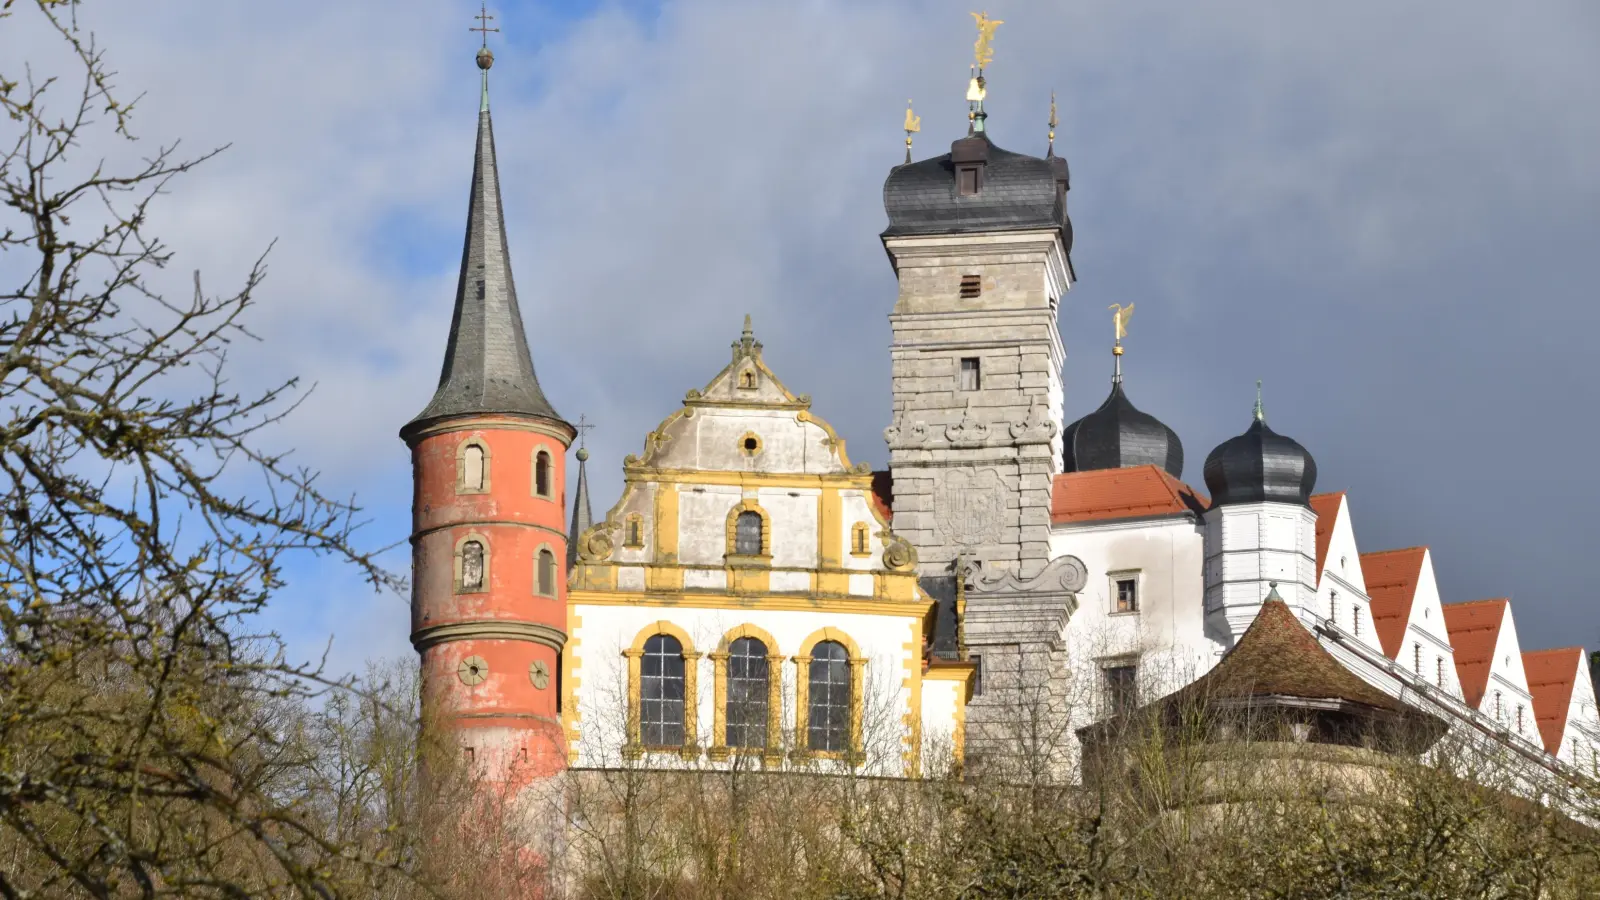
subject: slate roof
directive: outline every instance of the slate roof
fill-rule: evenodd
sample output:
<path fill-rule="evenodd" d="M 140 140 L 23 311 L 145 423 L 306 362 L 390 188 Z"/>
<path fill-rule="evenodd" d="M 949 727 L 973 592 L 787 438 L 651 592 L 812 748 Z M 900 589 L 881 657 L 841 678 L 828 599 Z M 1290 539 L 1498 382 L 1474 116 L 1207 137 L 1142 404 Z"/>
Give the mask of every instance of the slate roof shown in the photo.
<path fill-rule="evenodd" d="M 1127 396 L 1120 378 L 1113 382 L 1111 392 L 1099 408 L 1067 426 L 1064 432 L 1064 468 L 1068 473 L 1156 464 L 1175 478 L 1181 478 L 1184 460 L 1182 444 L 1175 432 L 1155 417 L 1135 408 Z"/>
<path fill-rule="evenodd" d="M 1070 473 L 1054 476 L 1051 497 L 1051 523 L 1057 525 L 1198 513 L 1206 509 L 1206 501 L 1191 488 L 1156 465 L 1144 465 L 1135 467 Z"/>
<path fill-rule="evenodd" d="M 1321 576 L 1325 568 L 1327 555 L 1338 514 L 1345 496 L 1345 492 L 1333 492 L 1314 495 L 1309 500 L 1310 505 L 1317 518 L 1315 528 L 1316 556 L 1316 575 L 1319 585 Z"/>
<path fill-rule="evenodd" d="M 480 111 L 466 232 L 451 327 L 437 391 L 424 410 L 402 429 L 402 436 L 437 420 L 457 416 L 488 414 L 522 415 L 562 421 L 543 393 L 535 373 L 514 286 L 506 236 L 490 114 L 486 106 Z"/>
<path fill-rule="evenodd" d="M 1213 506 L 1267 501 L 1308 505 L 1315 484 L 1317 469 L 1313 458 L 1306 449 L 1293 439 L 1275 432 L 1258 416 L 1245 432 L 1218 445 L 1207 457 L 1203 470 L 1205 483 L 1211 494 Z"/>
<path fill-rule="evenodd" d="M 1528 652 L 1521 654 L 1533 702 L 1533 708 L 1545 749 L 1553 756 L 1559 752 L 1567 721 L 1572 694 L 1576 681 L 1584 672 L 1585 651 L 1580 646 Z"/>
<path fill-rule="evenodd" d="M 1495 649 L 1509 601 L 1502 598 L 1447 604 L 1442 607 L 1444 617 L 1465 702 L 1475 708 L 1479 707 L 1487 687 Z"/>
<path fill-rule="evenodd" d="M 1371 600 L 1371 616 L 1384 653 L 1392 659 L 1398 660 L 1404 641 L 1422 568 L 1427 552 L 1426 546 L 1361 554 L 1360 560 L 1368 594 Z"/>
<path fill-rule="evenodd" d="M 1072 232 L 1063 194 L 1058 200 L 1057 180 L 1067 181 L 1065 161 L 1038 158 L 1001 149 L 992 143 L 985 132 L 958 140 L 952 147 L 952 153 L 895 167 L 884 182 L 883 197 L 889 224 L 882 236 L 962 233 L 1052 228 L 1061 230 L 1064 243 L 1070 254 Z M 980 190 L 972 196 L 958 194 L 953 153 L 964 146 L 966 152 L 986 157 Z"/>
<path fill-rule="evenodd" d="M 567 551 L 568 572 L 576 565 L 579 549 L 579 537 L 593 525 L 592 511 L 586 473 L 586 464 L 589 454 L 585 448 L 580 448 L 577 453 L 578 467 L 577 483 L 573 506 Z"/>

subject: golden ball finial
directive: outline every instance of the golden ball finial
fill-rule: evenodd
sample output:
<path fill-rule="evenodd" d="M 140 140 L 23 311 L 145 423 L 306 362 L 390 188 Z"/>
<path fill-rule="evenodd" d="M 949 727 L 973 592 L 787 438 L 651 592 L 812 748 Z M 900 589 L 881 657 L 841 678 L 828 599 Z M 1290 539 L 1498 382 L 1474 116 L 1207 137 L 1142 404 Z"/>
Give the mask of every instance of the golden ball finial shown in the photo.
<path fill-rule="evenodd" d="M 589 453 L 586 448 L 580 447 L 576 454 L 577 459 L 581 462 L 586 462 L 589 457 Z"/>
<path fill-rule="evenodd" d="M 486 71 L 492 67 L 494 60 L 494 55 L 492 51 L 486 47 L 482 47 L 478 52 L 476 56 L 476 61 L 479 68 Z"/>

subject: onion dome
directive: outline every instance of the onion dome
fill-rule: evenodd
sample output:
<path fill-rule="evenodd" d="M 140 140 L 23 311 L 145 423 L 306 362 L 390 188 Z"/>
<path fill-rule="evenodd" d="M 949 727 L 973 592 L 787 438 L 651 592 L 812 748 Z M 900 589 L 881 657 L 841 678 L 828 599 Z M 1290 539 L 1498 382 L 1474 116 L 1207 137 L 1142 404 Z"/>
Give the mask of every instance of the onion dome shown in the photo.
<path fill-rule="evenodd" d="M 1181 478 L 1184 460 L 1181 442 L 1174 431 L 1156 418 L 1135 408 L 1126 395 L 1120 377 L 1114 381 L 1110 395 L 1098 409 L 1067 426 L 1064 432 L 1064 464 L 1066 473 L 1150 465 L 1158 466 L 1175 478 Z"/>
<path fill-rule="evenodd" d="M 1317 469 L 1311 454 L 1298 442 L 1277 433 L 1267 426 L 1257 384 L 1258 392 L 1253 422 L 1246 432 L 1222 443 L 1209 454 L 1204 466 L 1204 480 L 1211 495 L 1213 507 L 1229 504 L 1264 502 L 1281 502 L 1308 506 L 1315 484 Z"/>

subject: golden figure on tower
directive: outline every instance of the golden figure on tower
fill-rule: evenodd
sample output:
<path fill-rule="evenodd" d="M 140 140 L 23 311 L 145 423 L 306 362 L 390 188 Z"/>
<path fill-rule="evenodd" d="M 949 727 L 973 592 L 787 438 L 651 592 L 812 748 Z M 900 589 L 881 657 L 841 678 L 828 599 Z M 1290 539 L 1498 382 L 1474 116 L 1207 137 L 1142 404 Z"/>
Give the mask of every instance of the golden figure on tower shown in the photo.
<path fill-rule="evenodd" d="M 912 159 L 911 153 L 913 140 L 912 135 L 920 131 L 920 117 L 913 114 L 912 107 L 912 102 L 909 98 L 905 116 L 904 129 L 906 136 L 906 163 L 910 163 Z"/>
<path fill-rule="evenodd" d="M 975 65 L 980 71 L 992 62 L 993 56 L 993 50 L 991 44 L 995 29 L 1004 21 L 989 18 L 986 12 L 975 12 L 971 14 L 976 21 L 979 36 L 975 44 Z"/>
<path fill-rule="evenodd" d="M 1130 303 L 1125 308 L 1120 304 L 1113 304 L 1107 308 L 1114 312 L 1115 337 L 1118 343 L 1127 335 L 1126 325 L 1128 320 L 1134 312 L 1134 304 Z"/>

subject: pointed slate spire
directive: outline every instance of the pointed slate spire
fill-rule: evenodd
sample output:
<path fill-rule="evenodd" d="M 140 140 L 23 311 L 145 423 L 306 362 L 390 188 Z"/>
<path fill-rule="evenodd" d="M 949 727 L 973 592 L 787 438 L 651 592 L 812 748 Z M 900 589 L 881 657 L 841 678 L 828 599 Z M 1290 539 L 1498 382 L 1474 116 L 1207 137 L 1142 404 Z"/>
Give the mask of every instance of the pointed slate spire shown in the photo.
<path fill-rule="evenodd" d="M 506 238 L 487 90 L 487 70 L 493 62 L 493 55 L 484 49 L 477 57 L 484 79 L 466 233 L 450 334 L 437 390 L 427 407 L 405 427 L 406 433 L 447 417 L 488 414 L 522 415 L 562 421 L 543 393 L 536 376 L 515 292 Z"/>
<path fill-rule="evenodd" d="M 586 423 L 584 416 L 580 416 L 579 422 L 576 427 L 579 435 L 580 446 L 576 454 L 578 462 L 577 486 L 573 504 L 571 522 L 567 547 L 567 564 L 569 572 L 575 566 L 578 558 L 581 537 L 593 524 L 589 491 L 587 483 L 586 468 L 589 453 L 582 443 L 584 432 L 593 426 Z"/>

